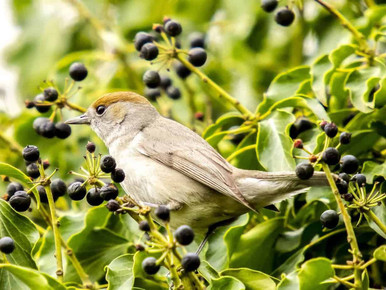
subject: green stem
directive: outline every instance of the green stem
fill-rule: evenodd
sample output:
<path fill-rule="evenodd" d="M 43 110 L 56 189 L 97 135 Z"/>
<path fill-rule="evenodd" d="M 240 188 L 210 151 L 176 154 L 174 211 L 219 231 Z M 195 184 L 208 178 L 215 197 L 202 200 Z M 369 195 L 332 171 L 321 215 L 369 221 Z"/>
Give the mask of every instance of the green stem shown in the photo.
<path fill-rule="evenodd" d="M 356 29 L 351 23 L 351 22 L 344 17 L 339 11 L 329 4 L 325 2 L 322 0 L 314 0 L 317 2 L 321 5 L 333 15 L 338 18 L 342 25 L 344 27 L 350 31 L 358 42 L 360 46 L 364 51 L 368 51 L 369 49 L 368 44 L 363 34 Z"/>
<path fill-rule="evenodd" d="M 208 84 L 210 86 L 219 94 L 220 98 L 222 98 L 227 102 L 230 104 L 241 113 L 248 119 L 253 120 L 255 117 L 252 112 L 251 112 L 245 107 L 236 99 L 234 98 L 218 85 L 206 75 L 194 66 L 182 56 L 180 55 L 182 54 L 177 54 L 176 58 L 185 66 L 190 70 L 201 78 L 203 82 Z"/>
<path fill-rule="evenodd" d="M 73 265 L 81 280 L 84 286 L 92 285 L 88 275 L 84 270 L 76 256 L 73 252 L 72 250 L 65 241 L 61 235 L 60 236 L 61 244 Z M 39 211 L 47 223 L 52 229 L 53 227 L 49 215 L 46 210 L 42 206 Z"/>
<path fill-rule="evenodd" d="M 373 221 L 386 235 L 386 225 L 383 224 L 379 218 L 375 215 L 373 211 L 369 210 L 364 213 L 366 216 L 367 217 Z"/>
<path fill-rule="evenodd" d="M 341 198 L 340 194 L 328 165 L 322 162 L 323 169 L 325 173 L 329 183 L 334 195 L 340 211 L 342 215 L 346 230 L 347 234 L 347 239 L 350 245 L 353 258 L 354 266 L 355 286 L 359 289 L 361 286 L 361 271 L 359 267 L 359 263 L 361 260 L 361 253 L 358 245 L 353 227 L 351 223 L 351 218 L 347 211 Z"/>
<path fill-rule="evenodd" d="M 57 270 L 56 272 L 58 280 L 61 282 L 63 281 L 63 263 L 62 259 L 61 242 L 61 238 L 58 227 L 58 221 L 56 215 L 55 206 L 55 202 L 49 185 L 48 184 L 45 188 L 47 196 L 49 206 L 50 210 L 52 226 L 54 235 L 55 247 L 55 252 L 57 264 Z"/>
<path fill-rule="evenodd" d="M 82 113 L 84 113 L 88 110 L 76 104 L 72 103 L 68 101 L 67 102 L 66 100 L 65 105 L 71 109 L 78 111 Z"/>

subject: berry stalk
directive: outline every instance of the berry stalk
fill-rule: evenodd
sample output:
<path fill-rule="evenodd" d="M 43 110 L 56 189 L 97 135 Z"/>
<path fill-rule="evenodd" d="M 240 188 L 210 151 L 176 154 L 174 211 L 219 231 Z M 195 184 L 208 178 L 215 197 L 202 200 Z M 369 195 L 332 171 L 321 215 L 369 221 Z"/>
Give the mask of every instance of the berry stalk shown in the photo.
<path fill-rule="evenodd" d="M 52 227 L 54 235 L 55 247 L 55 253 L 57 264 L 57 269 L 56 273 L 57 277 L 60 282 L 63 282 L 63 263 L 62 259 L 61 242 L 61 238 L 60 233 L 58 227 L 58 221 L 56 215 L 55 207 L 55 203 L 53 195 L 51 189 L 49 185 L 46 185 L 45 188 L 47 196 L 50 211 L 51 217 Z"/>
<path fill-rule="evenodd" d="M 314 0 L 318 3 L 331 13 L 333 15 L 338 18 L 342 25 L 344 27 L 350 31 L 358 42 L 360 46 L 361 49 L 366 53 L 369 49 L 367 41 L 365 39 L 364 35 L 355 28 L 350 21 L 345 18 L 339 11 L 329 4 L 325 2 L 322 0 Z"/>
<path fill-rule="evenodd" d="M 329 167 L 325 162 L 322 162 L 323 169 L 325 173 L 331 188 L 335 197 L 337 203 L 342 215 L 346 230 L 347 234 L 347 239 L 349 243 L 351 248 L 351 252 L 353 256 L 354 271 L 355 281 L 355 287 L 360 288 L 362 283 L 361 278 L 361 271 L 359 267 L 359 263 L 361 262 L 361 253 L 358 245 L 353 227 L 351 223 L 351 219 L 346 209 L 340 196 L 340 194 L 333 177 Z"/>
<path fill-rule="evenodd" d="M 223 98 L 241 113 L 247 118 L 245 119 L 253 120 L 255 117 L 252 112 L 251 112 L 245 107 L 236 99 L 234 98 L 218 85 L 206 75 L 194 66 L 180 54 L 177 54 L 176 58 L 186 67 L 201 78 L 203 82 L 208 84 L 210 86 Z"/>

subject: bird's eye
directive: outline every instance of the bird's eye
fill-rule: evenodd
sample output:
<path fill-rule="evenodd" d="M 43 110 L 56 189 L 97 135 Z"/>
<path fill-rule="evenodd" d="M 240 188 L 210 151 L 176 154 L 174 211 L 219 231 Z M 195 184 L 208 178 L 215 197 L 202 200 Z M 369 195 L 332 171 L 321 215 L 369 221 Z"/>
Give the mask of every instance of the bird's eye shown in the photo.
<path fill-rule="evenodd" d="M 102 105 L 101 105 L 97 107 L 96 110 L 96 111 L 98 115 L 102 115 L 105 111 L 106 107 Z"/>

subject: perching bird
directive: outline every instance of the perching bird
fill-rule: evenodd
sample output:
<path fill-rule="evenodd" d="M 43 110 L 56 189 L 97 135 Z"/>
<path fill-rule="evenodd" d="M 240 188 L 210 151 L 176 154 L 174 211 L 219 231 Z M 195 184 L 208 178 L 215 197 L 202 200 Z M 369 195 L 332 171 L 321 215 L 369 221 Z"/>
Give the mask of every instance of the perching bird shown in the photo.
<path fill-rule="evenodd" d="M 138 203 L 168 206 L 171 211 L 170 227 L 175 228 L 181 225 L 189 225 L 198 233 L 204 233 L 216 225 L 233 219 L 251 210 L 256 210 L 305 191 L 307 187 L 328 185 L 324 172 L 316 172 L 310 180 L 300 180 L 294 172 L 267 172 L 238 169 L 230 164 L 200 136 L 186 127 L 159 114 L 146 98 L 131 92 L 115 92 L 101 97 L 90 106 L 85 114 L 67 121 L 68 124 L 89 124 L 92 128 L 105 143 L 110 153 L 115 159 L 118 167 L 124 170 L 126 177 L 121 186 Z"/>

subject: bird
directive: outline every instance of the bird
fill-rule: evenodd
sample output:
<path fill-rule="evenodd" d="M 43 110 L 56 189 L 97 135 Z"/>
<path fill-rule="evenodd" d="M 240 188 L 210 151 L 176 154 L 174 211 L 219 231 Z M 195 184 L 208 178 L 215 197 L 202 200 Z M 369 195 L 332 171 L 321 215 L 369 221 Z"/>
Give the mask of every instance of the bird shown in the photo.
<path fill-rule="evenodd" d="M 257 212 L 264 207 L 272 208 L 273 204 L 306 191 L 309 187 L 329 185 L 324 172 L 315 172 L 312 178 L 305 180 L 298 179 L 295 172 L 269 172 L 240 169 L 233 166 L 228 162 L 202 137 L 187 127 L 171 119 L 162 116 L 146 98 L 136 93 L 123 91 L 105 94 L 92 103 L 83 115 L 67 120 L 66 124 L 87 124 L 102 139 L 109 150 L 109 154 L 116 160 L 117 166 L 125 172 L 125 179 L 121 184 L 125 192 L 139 204 L 154 206 L 167 206 L 171 212 L 170 227 L 175 229 L 182 225 L 189 225 L 195 232 L 209 235 L 217 226 L 231 222 L 241 215 L 251 211 Z"/>

